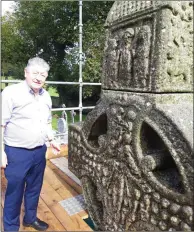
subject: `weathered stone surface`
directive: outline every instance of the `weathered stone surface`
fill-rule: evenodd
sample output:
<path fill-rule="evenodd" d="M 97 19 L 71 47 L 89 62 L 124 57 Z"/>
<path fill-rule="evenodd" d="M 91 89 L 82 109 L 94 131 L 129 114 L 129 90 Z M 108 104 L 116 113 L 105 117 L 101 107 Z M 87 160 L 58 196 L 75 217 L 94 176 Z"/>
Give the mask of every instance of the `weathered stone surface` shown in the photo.
<path fill-rule="evenodd" d="M 103 72 L 103 82 L 101 98 L 96 107 L 88 115 L 84 123 L 72 124 L 69 128 L 69 167 L 81 180 L 84 194 L 90 215 L 94 221 L 98 230 L 109 231 L 161 231 L 183 230 L 188 231 L 194 230 L 193 217 L 194 201 L 193 197 L 194 187 L 193 124 L 193 100 L 191 74 L 192 57 L 191 52 L 191 20 L 192 2 L 140 1 L 116 1 L 113 6 L 108 16 L 106 24 L 107 28 L 107 39 L 105 48 Z"/>
<path fill-rule="evenodd" d="M 163 96 L 153 94 L 133 93 L 108 91 L 104 90 L 102 96 L 101 101 L 96 107 L 88 116 L 87 120 L 83 124 L 81 132 L 79 125 L 71 125 L 69 159 L 69 163 L 72 170 L 80 177 L 91 215 L 94 219 L 98 227 L 103 230 L 122 230 L 145 229 L 143 225 L 149 228 L 148 230 L 156 229 L 161 230 L 168 230 L 171 228 L 178 230 L 187 225 L 192 227 L 193 211 L 193 160 L 192 149 L 189 142 L 185 137 L 179 124 L 175 124 L 173 115 L 161 110 Z M 177 97 L 176 94 L 172 94 L 170 98 L 172 102 L 171 104 L 175 109 Z M 184 94 L 183 99 L 187 99 L 186 104 L 192 106 L 192 102 L 188 94 Z M 153 167 L 146 164 L 149 156 L 151 162 L 157 163 Z M 184 121 L 188 120 L 187 113 L 180 118 Z M 178 107 L 180 115 L 182 109 Z M 169 104 L 170 109 L 170 102 L 164 101 Z M 113 226 L 113 221 L 117 224 Z M 79 143 L 76 138 L 80 139 Z"/>
<path fill-rule="evenodd" d="M 107 28 L 107 40 L 105 48 L 105 52 L 103 74 L 102 83 L 104 89 L 117 89 L 148 92 L 191 92 L 193 89 L 193 74 L 192 70 L 193 62 L 193 5 L 191 1 L 116 1 L 109 13 L 106 24 Z"/>

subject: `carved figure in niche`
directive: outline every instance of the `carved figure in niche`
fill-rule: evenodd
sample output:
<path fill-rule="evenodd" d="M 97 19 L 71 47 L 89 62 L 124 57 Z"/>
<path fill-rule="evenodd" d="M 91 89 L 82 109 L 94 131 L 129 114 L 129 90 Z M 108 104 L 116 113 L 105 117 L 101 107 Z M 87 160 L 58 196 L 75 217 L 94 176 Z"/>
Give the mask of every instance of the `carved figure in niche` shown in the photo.
<path fill-rule="evenodd" d="M 114 39 L 110 38 L 108 41 L 108 45 L 106 51 L 106 56 L 104 66 L 105 71 L 106 75 L 109 80 L 113 80 L 113 81 L 117 79 L 118 73 L 118 65 L 117 44 L 117 40 L 113 38 Z"/>
<path fill-rule="evenodd" d="M 135 43 L 134 65 L 133 69 L 134 73 L 133 72 L 134 80 L 134 86 L 137 87 L 145 87 L 149 85 L 149 59 L 150 51 L 151 39 L 150 41 L 151 35 L 151 30 L 149 26 L 147 25 L 143 25 L 145 26 L 142 26 L 137 34 L 136 40 Z"/>
<path fill-rule="evenodd" d="M 118 76 L 120 80 L 128 81 L 127 82 L 129 84 L 132 78 L 132 74 L 133 58 L 133 52 L 131 48 L 134 37 L 134 29 L 132 28 L 128 28 L 124 33 L 122 38 L 120 50 L 119 55 L 119 63 Z"/>

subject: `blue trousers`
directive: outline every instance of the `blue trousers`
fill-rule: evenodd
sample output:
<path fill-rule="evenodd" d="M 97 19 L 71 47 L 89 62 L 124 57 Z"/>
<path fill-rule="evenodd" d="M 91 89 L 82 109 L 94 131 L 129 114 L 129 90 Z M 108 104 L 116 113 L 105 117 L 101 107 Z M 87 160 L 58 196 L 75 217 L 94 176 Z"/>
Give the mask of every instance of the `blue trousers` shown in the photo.
<path fill-rule="evenodd" d="M 40 193 L 43 181 L 44 172 L 46 164 L 45 154 L 47 149 L 45 145 L 31 149 L 12 147 L 5 144 L 5 152 L 7 155 L 8 160 L 8 164 L 5 170 L 5 176 L 7 180 L 7 187 L 5 197 L 4 210 L 3 217 L 4 227 L 4 231 L 18 231 L 20 226 L 20 215 L 22 200 L 24 195 L 24 202 L 25 212 L 24 221 L 29 224 L 33 223 L 36 219 L 37 210 L 39 198 Z"/>

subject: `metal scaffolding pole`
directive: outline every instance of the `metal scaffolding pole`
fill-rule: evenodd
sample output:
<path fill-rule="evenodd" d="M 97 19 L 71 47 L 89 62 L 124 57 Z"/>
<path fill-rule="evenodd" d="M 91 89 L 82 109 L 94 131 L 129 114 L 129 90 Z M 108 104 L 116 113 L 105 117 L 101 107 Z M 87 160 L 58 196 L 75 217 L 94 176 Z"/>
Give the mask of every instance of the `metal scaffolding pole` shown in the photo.
<path fill-rule="evenodd" d="M 82 119 L 82 90 L 83 85 L 82 82 L 82 61 L 83 63 L 82 58 L 82 26 L 83 28 L 82 19 L 82 1 L 79 1 L 79 120 L 81 123 Z"/>
<path fill-rule="evenodd" d="M 102 83 L 84 82 L 83 83 L 82 74 L 83 55 L 82 48 L 82 31 L 83 27 L 82 20 L 82 1 L 79 1 L 79 25 L 78 23 L 79 29 L 79 81 L 77 82 L 70 82 L 52 81 L 46 81 L 45 84 L 60 85 L 79 85 L 79 106 L 77 107 L 68 107 L 56 108 L 52 108 L 52 111 L 60 111 L 67 110 L 65 111 L 79 110 L 79 120 L 81 123 L 82 119 L 82 114 L 83 110 L 96 108 L 94 107 L 96 106 L 87 106 L 83 107 L 82 100 L 83 86 L 87 86 L 85 85 L 92 86 L 100 86 L 101 84 Z M 0 80 L 0 83 L 3 83 L 10 84 L 22 82 L 24 80 Z"/>

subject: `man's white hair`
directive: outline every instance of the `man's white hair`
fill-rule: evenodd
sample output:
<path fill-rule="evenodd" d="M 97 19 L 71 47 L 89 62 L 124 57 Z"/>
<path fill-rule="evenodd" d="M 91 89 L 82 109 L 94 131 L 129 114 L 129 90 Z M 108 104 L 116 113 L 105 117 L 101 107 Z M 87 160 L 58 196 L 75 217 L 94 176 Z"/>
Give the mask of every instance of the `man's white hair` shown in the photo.
<path fill-rule="evenodd" d="M 36 57 L 32 58 L 28 60 L 28 65 L 27 63 L 26 69 L 29 69 L 31 67 L 38 66 L 42 68 L 47 72 L 50 70 L 50 67 L 48 63 L 43 59 L 39 57 Z"/>

